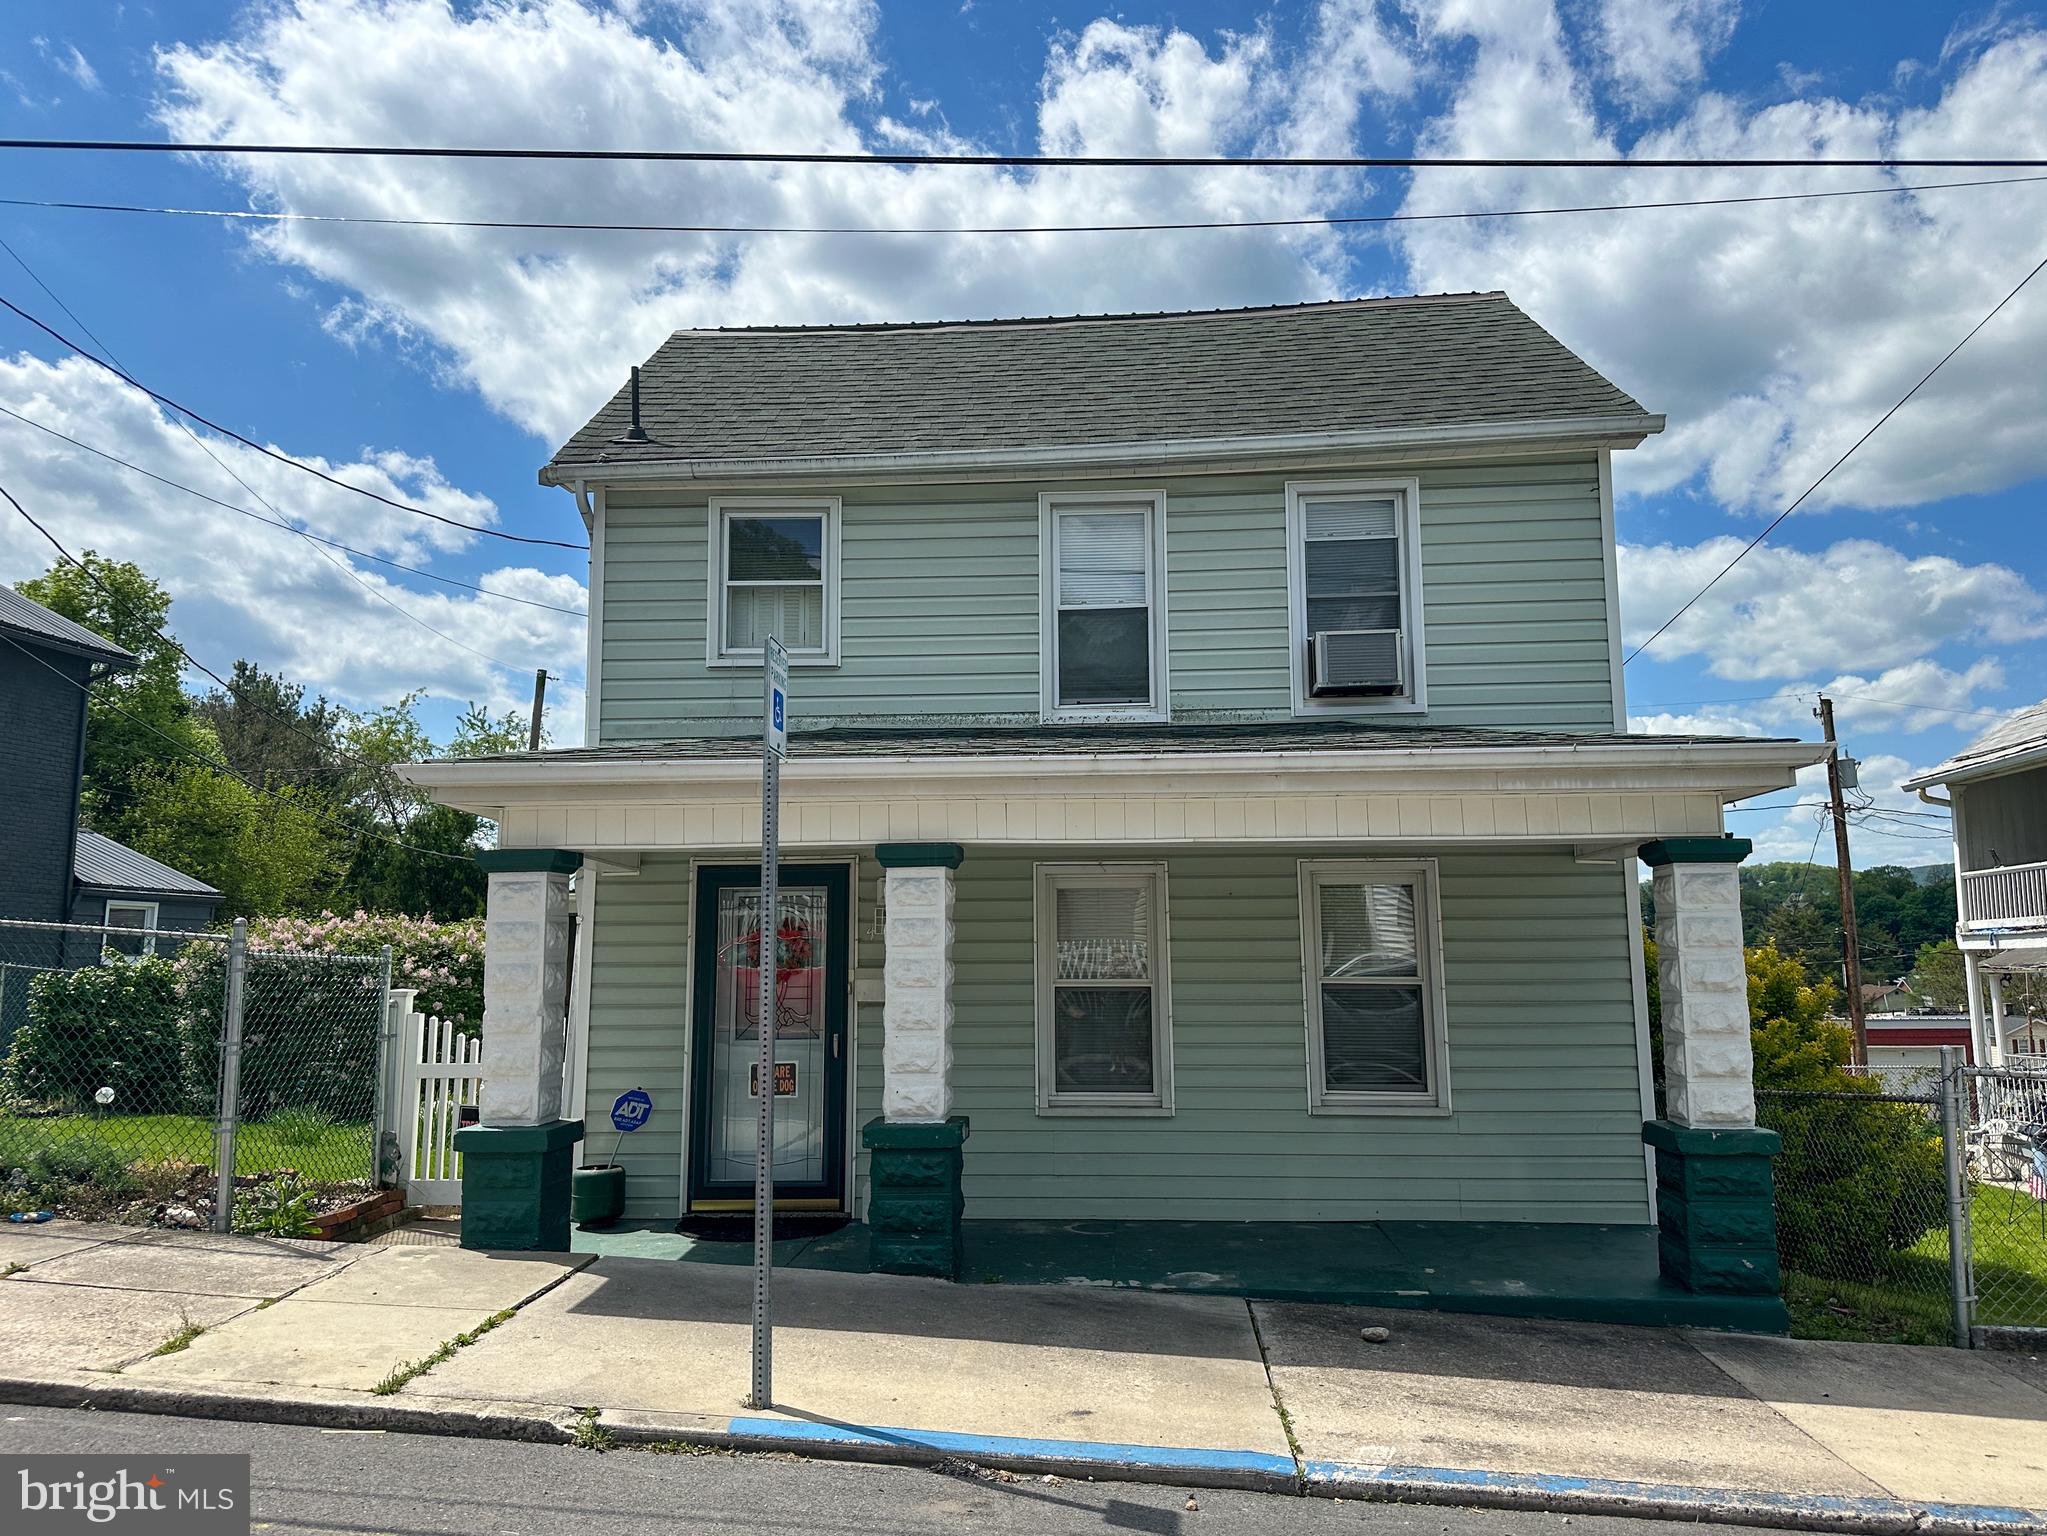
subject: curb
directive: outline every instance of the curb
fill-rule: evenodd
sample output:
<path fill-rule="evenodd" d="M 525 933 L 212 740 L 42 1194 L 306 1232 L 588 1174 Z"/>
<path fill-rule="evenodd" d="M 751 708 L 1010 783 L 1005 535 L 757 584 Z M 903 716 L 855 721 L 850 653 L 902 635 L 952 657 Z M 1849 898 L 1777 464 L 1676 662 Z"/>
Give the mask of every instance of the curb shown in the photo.
<path fill-rule="evenodd" d="M 1296 1460 L 1274 1453 L 1023 1438 L 788 1419 L 659 1414 L 605 1409 L 595 1420 L 618 1444 L 690 1443 L 719 1449 L 924 1467 L 962 1462 L 1027 1473 L 1295 1495 L 1564 1514 L 1624 1515 L 1689 1522 L 1881 1536 L 2047 1536 L 2047 1511 L 1859 1496 L 1801 1495 L 1554 1475 Z M 156 1386 L 83 1371 L 0 1377 L 0 1403 L 172 1415 L 236 1421 L 572 1444 L 588 1415 L 567 1407 L 452 1398 L 400 1400 L 347 1390 L 272 1386 Z"/>

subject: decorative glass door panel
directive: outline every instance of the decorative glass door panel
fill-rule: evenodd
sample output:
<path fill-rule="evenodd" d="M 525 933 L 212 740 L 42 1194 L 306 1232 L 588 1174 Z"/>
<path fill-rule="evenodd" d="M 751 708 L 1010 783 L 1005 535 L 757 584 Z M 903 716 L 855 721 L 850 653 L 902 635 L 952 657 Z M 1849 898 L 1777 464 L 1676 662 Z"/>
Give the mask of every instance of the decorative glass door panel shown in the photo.
<path fill-rule="evenodd" d="M 696 1130 L 690 1189 L 695 1203 L 723 1204 L 752 1194 L 757 1136 L 760 1030 L 765 1024 L 774 1030 L 774 1165 L 778 1198 L 835 1199 L 843 1194 L 844 1063 L 847 885 L 845 869 L 784 866 L 773 937 L 774 979 L 772 997 L 762 1003 L 760 968 L 762 935 L 757 871 L 750 869 L 700 870 L 697 971 Z"/>

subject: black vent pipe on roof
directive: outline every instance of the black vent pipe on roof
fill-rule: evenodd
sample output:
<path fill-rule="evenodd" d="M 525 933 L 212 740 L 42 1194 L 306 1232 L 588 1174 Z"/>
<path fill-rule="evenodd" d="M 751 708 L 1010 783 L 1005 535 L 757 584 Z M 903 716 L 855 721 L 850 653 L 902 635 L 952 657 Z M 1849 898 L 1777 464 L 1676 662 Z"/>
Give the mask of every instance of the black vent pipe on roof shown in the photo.
<path fill-rule="evenodd" d="M 646 442 L 651 441 L 641 422 L 641 410 L 640 367 L 636 365 L 631 368 L 630 387 L 630 425 L 619 441 L 636 442 Z"/>

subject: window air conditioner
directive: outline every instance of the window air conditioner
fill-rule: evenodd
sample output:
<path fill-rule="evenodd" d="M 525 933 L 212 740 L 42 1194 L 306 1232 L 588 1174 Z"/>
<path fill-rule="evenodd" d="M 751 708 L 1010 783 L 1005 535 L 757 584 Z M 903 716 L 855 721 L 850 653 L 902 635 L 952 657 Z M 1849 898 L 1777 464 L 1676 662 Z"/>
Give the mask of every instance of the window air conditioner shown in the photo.
<path fill-rule="evenodd" d="M 1317 697 L 1386 695 L 1400 693 L 1404 689 L 1402 632 L 1397 629 L 1318 631 L 1310 639 L 1310 693 Z"/>

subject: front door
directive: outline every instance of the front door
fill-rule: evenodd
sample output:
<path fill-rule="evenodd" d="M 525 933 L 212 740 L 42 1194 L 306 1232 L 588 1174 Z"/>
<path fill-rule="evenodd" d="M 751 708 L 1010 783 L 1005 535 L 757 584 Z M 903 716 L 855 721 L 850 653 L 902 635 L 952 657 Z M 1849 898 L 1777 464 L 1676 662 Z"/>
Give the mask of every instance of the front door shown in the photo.
<path fill-rule="evenodd" d="M 696 888 L 689 1207 L 693 1211 L 733 1210 L 751 1207 L 756 1164 L 760 1030 L 764 1010 L 775 1032 L 774 1166 L 778 1208 L 843 1210 L 845 1199 L 846 1054 L 850 889 L 846 865 L 785 865 L 781 867 L 774 995 L 765 1011 L 760 1000 L 759 866 L 700 868 Z"/>

